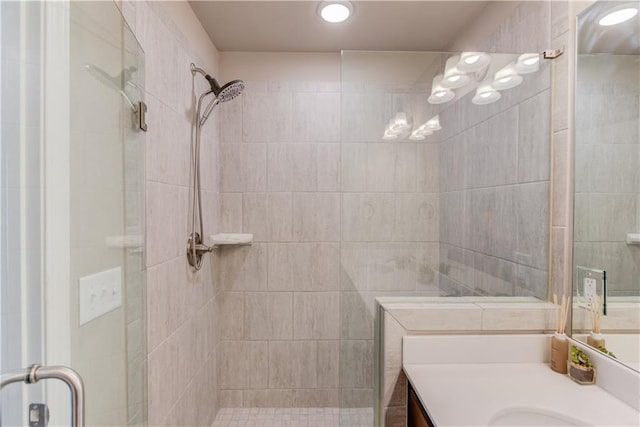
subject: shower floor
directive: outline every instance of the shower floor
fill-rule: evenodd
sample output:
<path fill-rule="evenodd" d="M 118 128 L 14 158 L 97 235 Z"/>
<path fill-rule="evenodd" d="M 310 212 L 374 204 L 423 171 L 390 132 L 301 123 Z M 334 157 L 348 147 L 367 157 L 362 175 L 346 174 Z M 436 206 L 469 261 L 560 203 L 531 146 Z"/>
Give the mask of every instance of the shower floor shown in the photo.
<path fill-rule="evenodd" d="M 373 408 L 367 408 L 241 408 L 220 408 L 212 427 L 307 427 L 373 427 Z"/>

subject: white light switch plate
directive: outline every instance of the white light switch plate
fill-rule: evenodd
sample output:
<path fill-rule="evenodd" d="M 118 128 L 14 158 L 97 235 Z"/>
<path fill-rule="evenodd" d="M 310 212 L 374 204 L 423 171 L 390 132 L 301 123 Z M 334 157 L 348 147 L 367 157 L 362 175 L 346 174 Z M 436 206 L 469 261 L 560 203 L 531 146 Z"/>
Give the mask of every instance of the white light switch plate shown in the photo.
<path fill-rule="evenodd" d="M 83 277 L 79 279 L 79 323 L 82 325 L 121 306 L 122 302 L 122 272 L 120 266 L 112 269 L 106 270 L 98 273 Z"/>

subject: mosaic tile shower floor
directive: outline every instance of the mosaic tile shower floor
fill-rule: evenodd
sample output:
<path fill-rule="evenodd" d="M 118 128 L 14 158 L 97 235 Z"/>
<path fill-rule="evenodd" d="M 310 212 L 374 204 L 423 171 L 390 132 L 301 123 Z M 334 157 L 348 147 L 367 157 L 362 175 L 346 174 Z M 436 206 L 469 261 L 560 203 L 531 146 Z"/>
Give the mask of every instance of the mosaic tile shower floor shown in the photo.
<path fill-rule="evenodd" d="M 367 408 L 241 408 L 220 408 L 212 427 L 333 427 L 371 427 L 373 423 L 373 408 Z"/>

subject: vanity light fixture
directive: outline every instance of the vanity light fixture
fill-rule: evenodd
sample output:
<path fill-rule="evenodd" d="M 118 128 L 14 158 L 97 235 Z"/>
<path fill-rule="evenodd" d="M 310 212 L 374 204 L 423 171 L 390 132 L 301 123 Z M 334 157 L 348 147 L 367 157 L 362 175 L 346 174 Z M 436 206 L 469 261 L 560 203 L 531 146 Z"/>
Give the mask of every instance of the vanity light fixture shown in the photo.
<path fill-rule="evenodd" d="M 442 128 L 439 121 L 439 115 L 436 115 L 430 119 L 423 125 L 425 130 L 432 131 L 438 131 L 442 129 Z"/>
<path fill-rule="evenodd" d="M 457 66 L 460 61 L 460 56 L 456 55 L 448 58 L 445 65 L 445 69 L 444 73 L 443 78 L 440 84 L 445 88 L 454 89 L 462 87 L 469 83 L 470 79 L 464 72 L 460 70 Z"/>
<path fill-rule="evenodd" d="M 483 52 L 464 52 L 460 54 L 460 59 L 456 67 L 461 71 L 467 73 L 472 72 L 476 72 L 483 69 L 485 67 L 490 63 L 491 59 L 489 55 Z"/>
<path fill-rule="evenodd" d="M 392 120 L 390 128 L 393 133 L 401 134 L 409 130 L 411 126 L 407 118 L 406 113 L 402 112 L 398 112 Z"/>
<path fill-rule="evenodd" d="M 317 11 L 320 17 L 325 21 L 331 23 L 338 23 L 346 21 L 353 13 L 353 5 L 348 1 L 324 1 L 320 3 Z"/>
<path fill-rule="evenodd" d="M 411 140 L 423 140 L 428 136 L 433 135 L 434 131 L 425 128 L 425 124 L 423 124 L 412 132 L 409 138 Z"/>
<path fill-rule="evenodd" d="M 407 138 L 406 137 L 408 133 L 411 128 L 411 124 L 407 117 L 406 113 L 402 112 L 398 112 L 389 122 L 385 127 L 385 130 L 382 139 L 385 140 L 395 140 Z"/>
<path fill-rule="evenodd" d="M 518 74 L 525 74 L 532 73 L 538 71 L 540 62 L 540 54 L 536 53 L 526 53 L 519 56 L 517 61 L 515 65 L 515 69 Z"/>
<path fill-rule="evenodd" d="M 495 73 L 494 78 L 492 85 L 493 88 L 499 90 L 504 90 L 513 88 L 519 85 L 524 79 L 516 72 L 515 65 L 511 63 Z"/>
<path fill-rule="evenodd" d="M 490 104 L 499 100 L 501 97 L 501 93 L 491 86 L 491 84 L 485 82 L 476 88 L 476 93 L 471 102 L 476 105 L 485 105 Z"/>
<path fill-rule="evenodd" d="M 442 104 L 450 101 L 455 97 L 455 93 L 451 90 L 442 86 L 441 81 L 442 83 L 443 76 L 441 73 L 433 78 L 432 85 L 431 95 L 429 96 L 428 101 L 431 104 Z"/>
<path fill-rule="evenodd" d="M 638 9 L 634 7 L 626 7 L 622 6 L 622 7 L 609 13 L 603 17 L 599 21 L 599 25 L 604 26 L 611 26 L 619 24 L 627 21 L 635 17 L 638 13 Z"/>
<path fill-rule="evenodd" d="M 399 133 L 395 132 L 392 128 L 394 123 L 393 124 L 393 119 L 392 121 L 388 123 L 385 127 L 384 133 L 382 137 L 383 140 L 395 140 L 399 138 Z"/>
<path fill-rule="evenodd" d="M 426 136 L 429 136 L 442 129 L 439 122 L 439 115 L 436 115 L 420 126 L 411 133 L 409 139 L 414 140 L 424 140 Z"/>

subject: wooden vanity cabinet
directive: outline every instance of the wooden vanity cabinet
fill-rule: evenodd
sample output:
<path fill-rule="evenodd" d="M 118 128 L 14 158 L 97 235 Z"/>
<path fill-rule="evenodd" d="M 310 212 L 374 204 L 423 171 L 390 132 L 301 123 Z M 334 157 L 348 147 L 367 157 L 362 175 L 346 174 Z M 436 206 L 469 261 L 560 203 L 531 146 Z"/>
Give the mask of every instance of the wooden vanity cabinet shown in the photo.
<path fill-rule="evenodd" d="M 417 395 L 413 389 L 410 383 L 408 384 L 407 403 L 407 427 L 436 427 L 429 417 L 426 410 L 422 405 Z"/>

